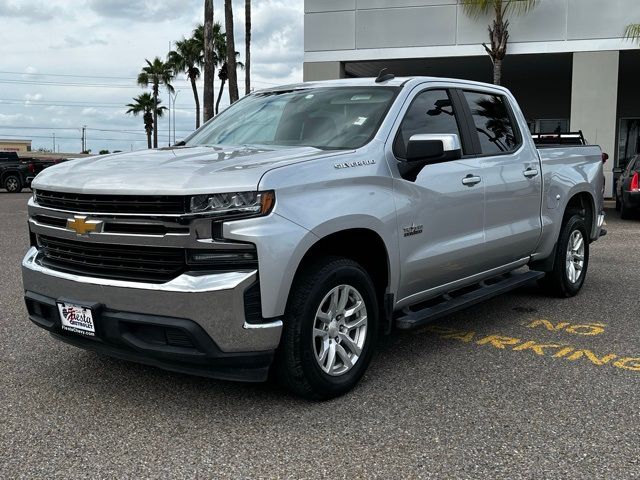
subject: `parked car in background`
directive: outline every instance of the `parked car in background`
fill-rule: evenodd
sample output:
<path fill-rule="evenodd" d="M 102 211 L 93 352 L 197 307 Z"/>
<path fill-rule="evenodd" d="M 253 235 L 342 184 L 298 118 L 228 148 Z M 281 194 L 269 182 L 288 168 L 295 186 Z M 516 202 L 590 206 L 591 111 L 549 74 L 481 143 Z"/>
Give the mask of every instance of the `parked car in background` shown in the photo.
<path fill-rule="evenodd" d="M 621 218 L 625 219 L 629 219 L 640 210 L 640 155 L 635 155 L 628 163 L 626 167 L 621 173 L 617 182 L 615 195 L 616 205 L 616 210 L 620 211 Z"/>
<path fill-rule="evenodd" d="M 16 152 L 0 152 L 0 187 L 6 190 L 10 193 L 19 193 L 24 187 L 29 187 L 32 180 L 35 176 L 35 166 L 19 158 Z"/>
<path fill-rule="evenodd" d="M 30 188 L 32 180 L 43 170 L 54 165 L 67 161 L 67 159 L 61 158 L 49 158 L 21 157 L 15 152 L 0 152 L 0 187 L 11 193 L 18 193 L 24 188 Z"/>
<path fill-rule="evenodd" d="M 31 247 L 21 264 L 29 319 L 59 340 L 90 350 L 185 373 L 247 381 L 266 380 L 270 367 L 285 386 L 306 398 L 325 399 L 345 393 L 361 379 L 370 361 L 379 333 L 412 328 L 535 280 L 551 295 L 568 298 L 579 293 L 587 274 L 590 244 L 604 234 L 602 150 L 597 146 L 547 144 L 537 149 L 515 98 L 506 88 L 469 81 L 423 77 L 394 79 L 390 74 L 375 79 L 351 79 L 291 85 L 256 92 L 243 98 L 175 147 L 94 157 L 49 168 L 37 176 L 28 206 Z"/>

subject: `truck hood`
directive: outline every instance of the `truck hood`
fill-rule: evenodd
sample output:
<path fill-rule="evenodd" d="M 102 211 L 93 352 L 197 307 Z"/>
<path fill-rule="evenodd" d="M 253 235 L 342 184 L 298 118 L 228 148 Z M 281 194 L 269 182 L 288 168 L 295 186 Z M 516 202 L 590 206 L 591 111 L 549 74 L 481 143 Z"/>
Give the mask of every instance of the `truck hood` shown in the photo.
<path fill-rule="evenodd" d="M 270 169 L 323 157 L 332 157 L 342 155 L 347 152 L 325 151 L 311 147 L 282 147 L 274 148 L 252 147 L 178 147 L 122 153 L 68 161 L 48 168 L 37 175 L 32 185 L 36 189 L 41 189 L 77 193 L 177 195 L 257 190 L 261 176 Z"/>

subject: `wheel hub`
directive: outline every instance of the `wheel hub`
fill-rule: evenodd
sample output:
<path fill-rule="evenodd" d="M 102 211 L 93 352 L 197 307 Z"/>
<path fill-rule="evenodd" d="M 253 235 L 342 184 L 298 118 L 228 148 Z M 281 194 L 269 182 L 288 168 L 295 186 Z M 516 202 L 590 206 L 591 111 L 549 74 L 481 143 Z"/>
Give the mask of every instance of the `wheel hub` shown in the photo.
<path fill-rule="evenodd" d="M 342 375 L 350 371 L 360 358 L 367 334 L 367 310 L 362 296 L 357 289 L 349 285 L 341 285 L 334 288 L 326 294 L 317 310 L 313 330 L 313 347 L 317 363 L 324 372 L 332 376 Z"/>
<path fill-rule="evenodd" d="M 574 284 L 578 282 L 581 277 L 584 266 L 585 245 L 584 238 L 581 232 L 575 229 L 570 235 L 567 248 L 566 259 L 566 272 L 569 282 Z"/>

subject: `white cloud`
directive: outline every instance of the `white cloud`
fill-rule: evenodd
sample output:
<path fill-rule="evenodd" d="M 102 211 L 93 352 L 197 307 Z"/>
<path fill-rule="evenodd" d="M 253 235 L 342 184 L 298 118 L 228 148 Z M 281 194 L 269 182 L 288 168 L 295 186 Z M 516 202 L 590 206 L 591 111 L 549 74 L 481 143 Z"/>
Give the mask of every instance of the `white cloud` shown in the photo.
<path fill-rule="evenodd" d="M 57 15 L 61 13 L 61 10 L 50 2 L 40 1 L 22 0 L 18 1 L 0 0 L 0 18 L 10 18 L 25 19 L 34 22 L 46 22 L 51 20 Z"/>

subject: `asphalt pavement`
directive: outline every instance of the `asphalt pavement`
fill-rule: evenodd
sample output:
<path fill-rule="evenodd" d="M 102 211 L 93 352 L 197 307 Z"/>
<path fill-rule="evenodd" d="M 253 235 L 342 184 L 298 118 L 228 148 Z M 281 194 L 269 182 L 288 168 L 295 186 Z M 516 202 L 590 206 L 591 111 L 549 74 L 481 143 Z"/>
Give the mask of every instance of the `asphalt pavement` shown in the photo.
<path fill-rule="evenodd" d="M 28 245 L 26 203 L 29 193 L 13 195 L 1 191 L 0 200 L 0 478 L 327 478 L 520 478 L 617 479 L 640 478 L 640 220 L 622 221 L 614 210 L 608 210 L 608 235 L 592 245 L 587 283 L 577 298 L 548 299 L 533 285 L 465 310 L 414 333 L 396 333 L 384 338 L 364 380 L 351 394 L 328 402 L 314 403 L 298 399 L 270 384 L 239 384 L 186 376 L 96 355 L 58 342 L 28 320 L 23 302 L 20 263 Z"/>

